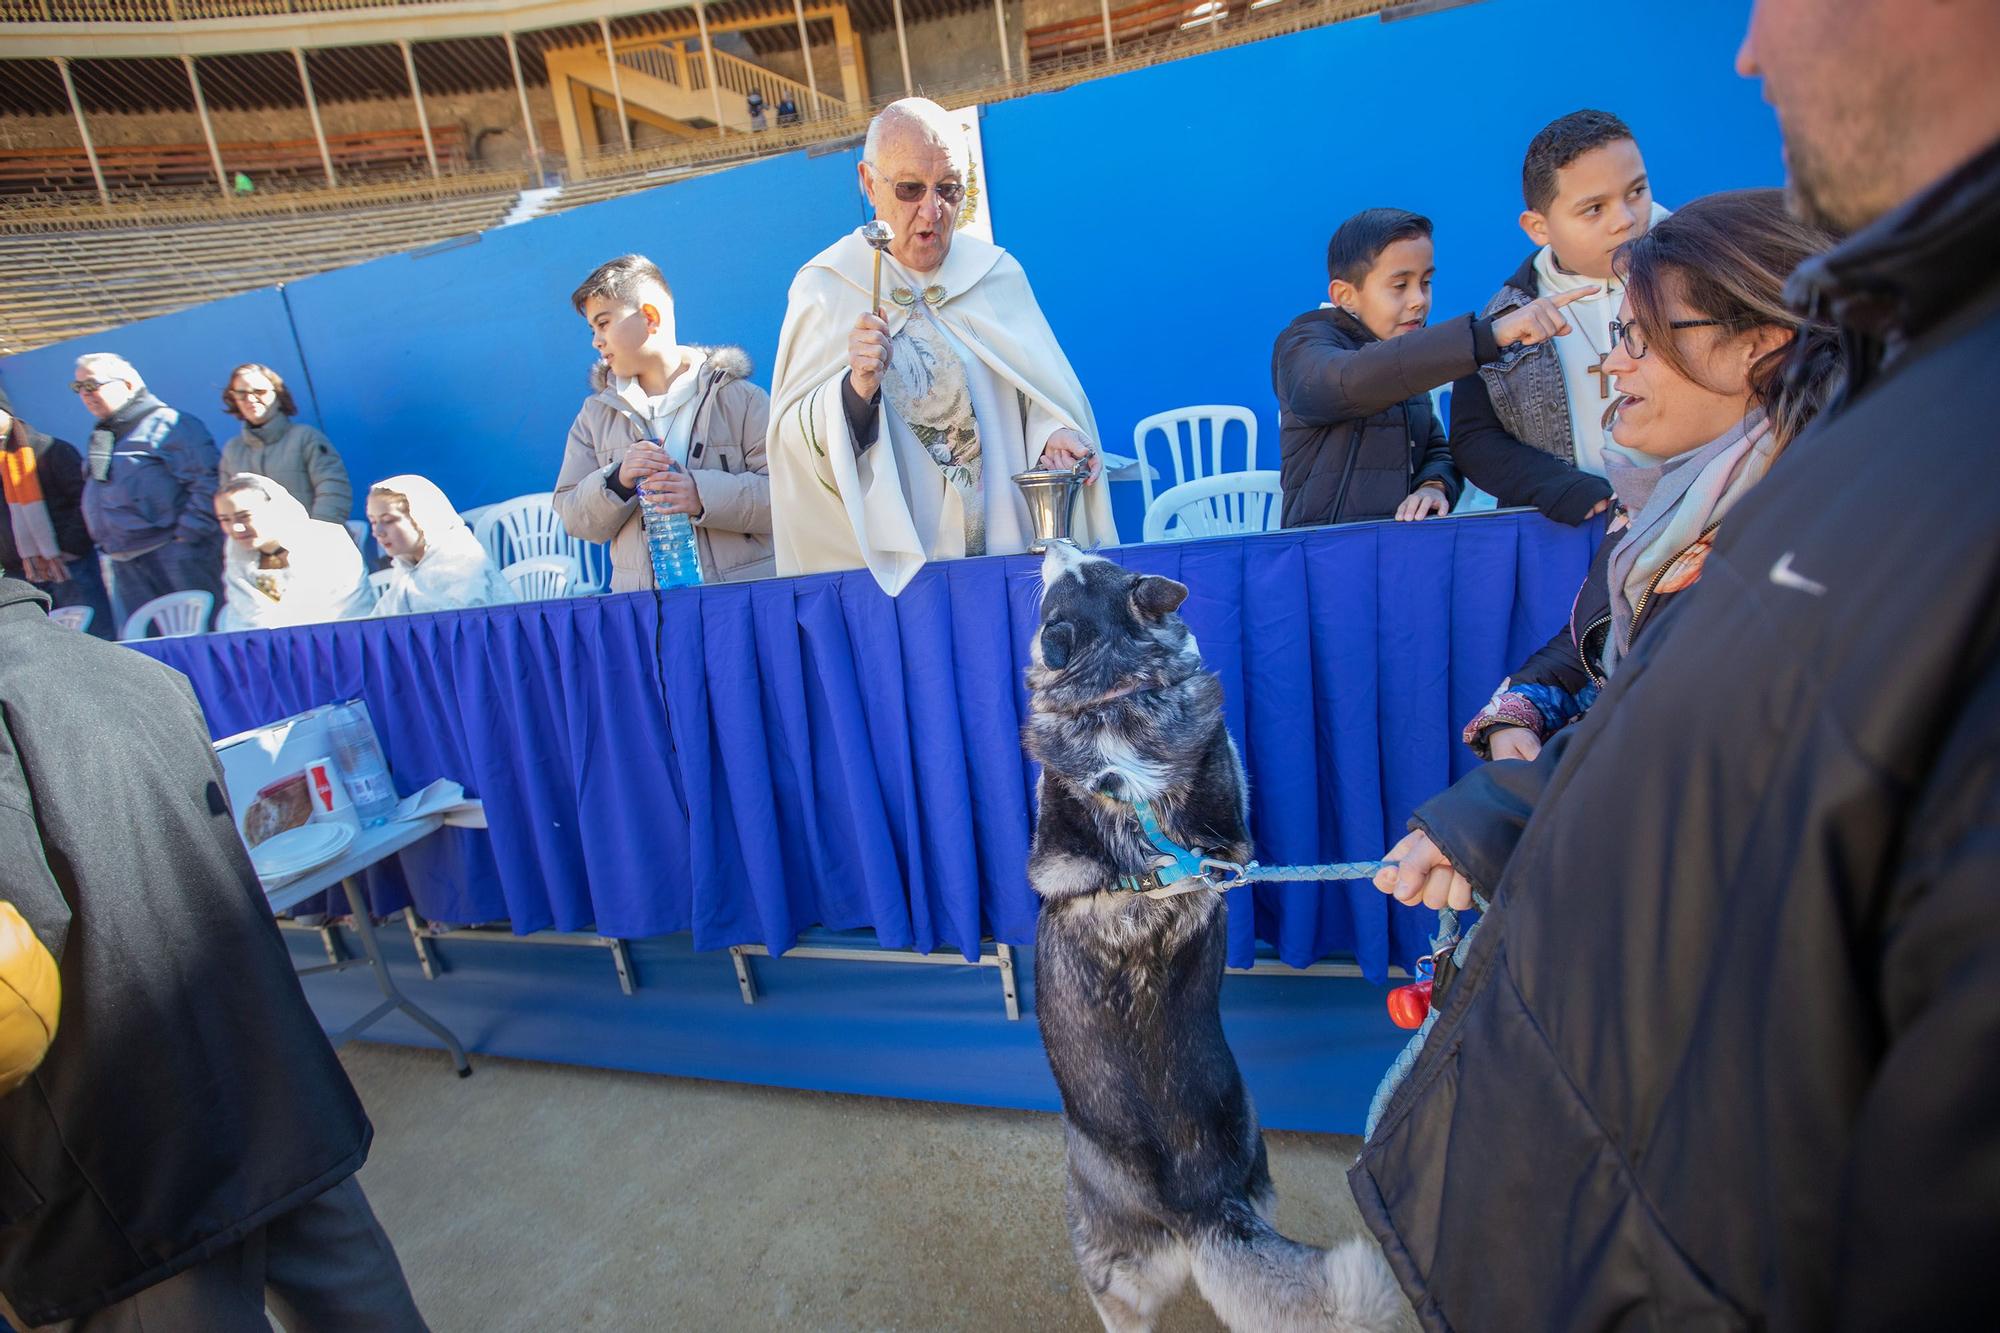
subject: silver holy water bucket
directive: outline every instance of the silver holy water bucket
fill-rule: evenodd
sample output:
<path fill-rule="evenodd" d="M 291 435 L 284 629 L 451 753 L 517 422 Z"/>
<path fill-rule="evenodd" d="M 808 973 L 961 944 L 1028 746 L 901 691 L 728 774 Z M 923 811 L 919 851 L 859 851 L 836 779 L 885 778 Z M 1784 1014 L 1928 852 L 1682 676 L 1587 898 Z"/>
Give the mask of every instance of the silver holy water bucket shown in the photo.
<path fill-rule="evenodd" d="M 1028 549 L 1035 553 L 1043 553 L 1051 542 L 1070 538 L 1072 508 L 1078 490 L 1090 475 L 1088 459 L 1079 462 L 1074 469 L 1050 470 L 1036 469 L 1013 474 L 1012 479 L 1022 492 L 1029 509 L 1034 535 Z"/>

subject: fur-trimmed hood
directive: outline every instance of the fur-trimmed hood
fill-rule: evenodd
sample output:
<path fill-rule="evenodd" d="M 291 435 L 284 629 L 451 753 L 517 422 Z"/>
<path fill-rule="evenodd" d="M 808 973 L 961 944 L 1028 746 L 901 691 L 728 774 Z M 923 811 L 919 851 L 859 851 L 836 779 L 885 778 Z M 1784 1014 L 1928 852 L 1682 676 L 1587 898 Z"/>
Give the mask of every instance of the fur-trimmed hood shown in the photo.
<path fill-rule="evenodd" d="M 722 380 L 748 379 L 752 373 L 753 363 L 746 350 L 736 345 L 708 345 L 688 344 L 690 348 L 706 355 L 705 369 Z M 612 376 L 607 362 L 601 359 L 591 366 L 588 378 L 592 391 L 602 391 L 611 386 Z"/>

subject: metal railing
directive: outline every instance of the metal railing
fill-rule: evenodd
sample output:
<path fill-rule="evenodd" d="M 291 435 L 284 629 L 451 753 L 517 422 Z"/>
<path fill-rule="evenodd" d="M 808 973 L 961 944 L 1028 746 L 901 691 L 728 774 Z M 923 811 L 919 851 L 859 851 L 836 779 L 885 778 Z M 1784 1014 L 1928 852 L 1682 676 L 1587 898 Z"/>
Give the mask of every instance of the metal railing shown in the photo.
<path fill-rule="evenodd" d="M 804 115 L 817 120 L 837 119 L 846 115 L 849 109 L 845 102 L 822 93 L 815 94 L 807 84 L 717 49 L 714 54 L 718 83 L 722 89 L 747 97 L 752 88 L 759 91 L 767 98 L 767 113 L 775 122 L 777 94 L 789 94 Z M 700 56 L 689 55 L 693 81 L 689 86 L 698 91 L 707 88 L 706 64 Z"/>

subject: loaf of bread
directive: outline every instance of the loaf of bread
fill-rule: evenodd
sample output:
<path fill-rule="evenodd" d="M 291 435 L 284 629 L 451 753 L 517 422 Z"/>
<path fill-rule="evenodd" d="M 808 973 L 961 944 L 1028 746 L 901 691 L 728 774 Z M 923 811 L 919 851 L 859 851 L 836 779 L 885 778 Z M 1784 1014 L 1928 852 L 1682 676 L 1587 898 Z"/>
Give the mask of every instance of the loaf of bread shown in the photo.
<path fill-rule="evenodd" d="M 257 797 L 246 810 L 243 819 L 243 837 L 247 846 L 253 848 L 280 832 L 302 826 L 310 820 L 312 810 L 311 797 L 306 775 L 302 772 L 274 782 L 261 789 Z"/>

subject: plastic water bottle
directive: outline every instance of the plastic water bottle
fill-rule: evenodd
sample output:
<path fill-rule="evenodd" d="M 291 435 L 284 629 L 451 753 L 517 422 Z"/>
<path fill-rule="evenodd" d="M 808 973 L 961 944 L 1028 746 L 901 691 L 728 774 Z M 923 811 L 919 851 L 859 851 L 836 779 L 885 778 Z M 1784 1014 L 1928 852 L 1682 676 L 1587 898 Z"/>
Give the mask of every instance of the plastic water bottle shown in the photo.
<path fill-rule="evenodd" d="M 362 827 L 372 827 L 384 823 L 397 804 L 397 794 L 371 724 L 366 715 L 354 704 L 343 704 L 332 709 L 328 715 L 327 730 L 344 783 Z"/>
<path fill-rule="evenodd" d="M 658 500 L 642 486 L 640 493 L 642 515 L 646 538 L 657 587 L 664 589 L 698 585 L 703 582 L 697 539 L 692 520 L 685 513 L 669 512 L 664 501 Z"/>

